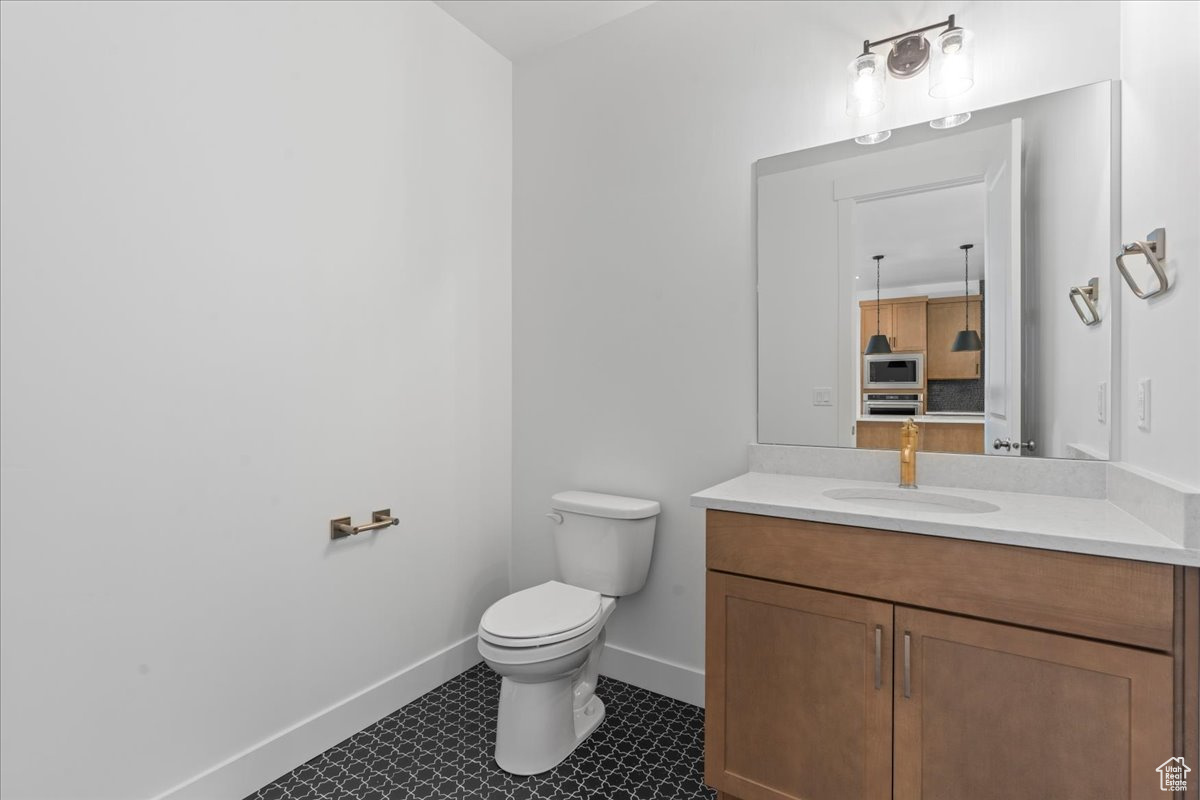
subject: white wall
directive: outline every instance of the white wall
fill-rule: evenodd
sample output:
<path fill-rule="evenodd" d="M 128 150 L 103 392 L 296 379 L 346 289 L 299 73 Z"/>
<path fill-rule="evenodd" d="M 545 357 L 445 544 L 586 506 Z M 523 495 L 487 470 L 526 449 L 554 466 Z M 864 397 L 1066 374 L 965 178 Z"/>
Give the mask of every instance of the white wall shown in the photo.
<path fill-rule="evenodd" d="M 703 666 L 703 514 L 688 507 L 688 494 L 746 469 L 746 444 L 755 438 L 755 290 L 751 215 L 752 163 L 759 158 L 854 136 L 874 128 L 903 126 L 963 108 L 985 107 L 1118 76 L 1119 10 L 1115 3 L 935 2 L 775 3 L 663 1 L 519 64 L 515 69 L 514 298 L 514 440 L 513 585 L 522 588 L 554 574 L 549 524 L 542 516 L 550 494 L 567 486 L 621 492 L 661 499 L 664 505 L 649 582 L 640 594 L 622 599 L 609 626 L 612 645 L 698 669 Z M 844 114 L 844 68 L 866 37 L 882 37 L 953 14 L 977 32 L 976 87 L 953 102 L 928 99 L 924 79 L 890 82 L 888 108 L 877 117 L 855 122 Z M 1063 31 L 1074 30 L 1087 19 L 1087 47 L 1062 47 Z"/>
<path fill-rule="evenodd" d="M 1200 413 L 1196 413 L 1200 389 L 1200 355 L 1200 170 L 1200 103 L 1200 60 L 1195 45 L 1200 33 L 1200 4 L 1193 2 L 1134 2 L 1122 2 L 1122 239 L 1126 242 L 1141 238 L 1157 227 L 1167 228 L 1168 271 L 1175 284 L 1166 295 L 1146 301 L 1137 299 L 1125 285 L 1119 286 L 1122 315 L 1122 459 L 1168 478 L 1200 488 Z M 1151 380 L 1150 430 L 1139 429 L 1135 416 L 1136 384 L 1145 377 Z"/>
<path fill-rule="evenodd" d="M 158 794 L 472 635 L 486 605 L 506 592 L 510 515 L 511 65 L 429 3 L 4 3 L 2 7 L 2 460 L 3 795 L 7 798 L 138 798 Z M 363 725 L 352 720 L 281 756 L 283 767 L 253 783 L 197 790 L 205 798 L 241 796 Z M 358 523 L 383 506 L 402 519 L 400 527 L 331 544 L 329 518 L 352 513 Z"/>
<path fill-rule="evenodd" d="M 1101 83 L 1029 102 L 1022 110 L 1024 147 L 1023 270 L 1023 406 L 1022 438 L 1037 441 L 1037 456 L 1063 458 L 1081 450 L 1108 457 L 1112 433 L 1109 397 L 1112 385 L 1114 332 L 1120 329 L 1113 299 L 1114 210 L 1112 137 L 1113 101 L 1111 85 Z M 1101 323 L 1085 327 L 1069 302 L 1070 287 L 1086 285 L 1090 277 L 1098 278 Z M 1098 390 L 1105 383 L 1104 421 L 1098 415 Z"/>
<path fill-rule="evenodd" d="M 836 178 L 845 172 L 845 160 L 759 176 L 757 183 L 757 237 L 758 339 L 757 441 L 764 443 L 801 443 L 823 446 L 838 446 L 841 405 L 857 406 L 854 395 L 841 396 L 842 373 L 856 369 L 857 361 L 843 364 L 836 330 L 851 314 L 837 302 L 841 280 L 838 267 L 838 206 L 832 190 Z M 817 406 L 816 390 L 828 390 L 829 405 Z"/>

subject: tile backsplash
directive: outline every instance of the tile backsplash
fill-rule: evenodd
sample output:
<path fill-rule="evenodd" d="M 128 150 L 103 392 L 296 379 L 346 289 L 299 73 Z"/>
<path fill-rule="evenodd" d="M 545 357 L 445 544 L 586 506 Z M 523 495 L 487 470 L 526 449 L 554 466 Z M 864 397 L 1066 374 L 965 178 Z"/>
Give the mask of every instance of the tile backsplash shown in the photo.
<path fill-rule="evenodd" d="M 927 383 L 926 412 L 952 411 L 984 413 L 984 387 L 982 378 L 971 380 L 931 380 Z"/>

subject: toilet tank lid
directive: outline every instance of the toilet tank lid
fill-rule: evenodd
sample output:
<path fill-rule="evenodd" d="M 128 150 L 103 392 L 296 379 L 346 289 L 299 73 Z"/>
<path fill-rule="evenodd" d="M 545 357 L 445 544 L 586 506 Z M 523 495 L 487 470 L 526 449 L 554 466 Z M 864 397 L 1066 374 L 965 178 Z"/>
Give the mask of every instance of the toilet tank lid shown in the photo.
<path fill-rule="evenodd" d="M 662 509 L 657 501 L 575 490 L 561 492 L 552 496 L 552 508 L 556 510 L 614 519 L 641 519 L 658 515 Z"/>

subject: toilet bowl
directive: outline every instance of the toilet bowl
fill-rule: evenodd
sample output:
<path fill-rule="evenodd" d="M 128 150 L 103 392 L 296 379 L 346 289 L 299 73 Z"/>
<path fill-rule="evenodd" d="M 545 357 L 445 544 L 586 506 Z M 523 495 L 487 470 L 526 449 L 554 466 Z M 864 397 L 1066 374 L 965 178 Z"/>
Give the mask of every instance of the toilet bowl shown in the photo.
<path fill-rule="evenodd" d="M 513 594 L 490 607 L 479 627 L 479 651 L 491 668 L 502 676 L 495 756 L 498 766 L 512 774 L 529 775 L 547 771 L 565 759 L 604 719 L 604 705 L 595 690 L 604 638 L 604 625 L 615 606 L 616 599 L 553 581 Z M 574 608 L 579 616 L 566 630 L 553 630 L 564 625 L 538 614 L 541 609 L 563 619 L 562 608 Z M 525 607 L 518 615 L 507 602 L 537 604 L 537 609 Z M 515 635 L 513 621 L 522 620 L 521 635 Z"/>
<path fill-rule="evenodd" d="M 551 769 L 563 760 L 602 723 L 605 713 L 603 702 L 595 693 L 605 638 L 605 624 L 615 608 L 617 596 L 641 590 L 647 575 L 658 502 L 584 492 L 564 492 L 553 496 L 551 518 L 556 521 L 555 542 L 560 571 L 568 582 L 549 581 L 504 597 L 485 610 L 478 629 L 478 648 L 486 663 L 502 677 L 495 752 L 497 766 L 513 774 L 532 775 Z"/>

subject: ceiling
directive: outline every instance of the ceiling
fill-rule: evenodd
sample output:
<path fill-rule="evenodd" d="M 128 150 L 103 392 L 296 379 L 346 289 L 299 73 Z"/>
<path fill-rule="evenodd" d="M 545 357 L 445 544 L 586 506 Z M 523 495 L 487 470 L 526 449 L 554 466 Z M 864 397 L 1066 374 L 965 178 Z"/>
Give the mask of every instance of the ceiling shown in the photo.
<path fill-rule="evenodd" d="M 855 220 L 855 291 L 875 290 L 875 280 L 873 255 L 884 254 L 880 272 L 881 288 L 892 288 L 963 280 L 963 253 L 959 246 L 971 242 L 969 278 L 974 281 L 983 277 L 983 239 L 985 227 L 985 190 L 982 182 L 863 202 L 857 206 Z"/>
<path fill-rule="evenodd" d="M 433 0 L 445 11 L 506 57 L 515 62 L 525 57 L 583 34 L 651 4 L 655 0 Z"/>

